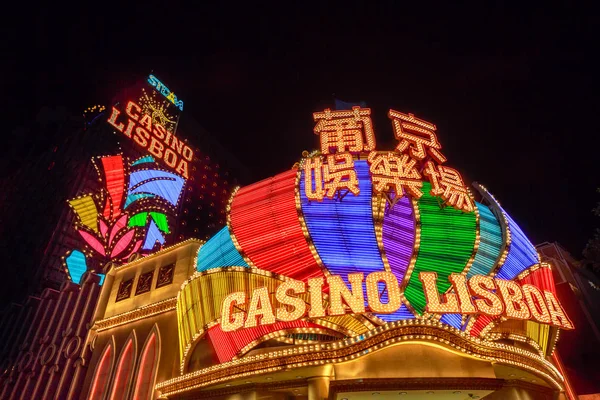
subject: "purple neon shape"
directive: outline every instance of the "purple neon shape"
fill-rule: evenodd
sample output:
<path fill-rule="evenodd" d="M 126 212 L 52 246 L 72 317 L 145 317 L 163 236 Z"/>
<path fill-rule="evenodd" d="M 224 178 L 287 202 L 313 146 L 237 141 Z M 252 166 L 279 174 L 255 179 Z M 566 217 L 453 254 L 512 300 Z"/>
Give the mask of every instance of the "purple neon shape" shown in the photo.
<path fill-rule="evenodd" d="M 415 236 L 415 224 L 412 205 L 409 197 L 404 197 L 396 202 L 394 206 L 390 208 L 389 202 L 386 206 L 383 222 L 382 239 L 384 248 L 389 264 L 391 271 L 395 274 L 400 284 L 406 273 L 413 252 Z"/>

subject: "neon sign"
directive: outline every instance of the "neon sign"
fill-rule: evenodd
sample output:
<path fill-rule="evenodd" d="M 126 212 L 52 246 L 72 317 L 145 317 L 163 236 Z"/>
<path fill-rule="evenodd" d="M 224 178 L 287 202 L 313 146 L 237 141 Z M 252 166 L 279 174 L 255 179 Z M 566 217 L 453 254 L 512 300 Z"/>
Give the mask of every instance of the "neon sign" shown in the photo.
<path fill-rule="evenodd" d="M 149 75 L 148 82 L 151 86 L 155 87 L 157 91 L 161 93 L 164 96 L 172 103 L 181 111 L 183 111 L 183 100 L 178 100 L 174 92 L 170 91 L 168 87 L 165 85 L 153 75 Z"/>
<path fill-rule="evenodd" d="M 132 140 L 140 147 L 146 150 L 157 159 L 161 160 L 168 166 L 172 168 L 186 179 L 189 179 L 189 164 L 193 159 L 193 151 L 190 147 L 161 125 L 153 122 L 152 116 L 143 112 L 141 107 L 133 101 L 129 101 L 125 109 L 127 119 L 120 117 L 121 111 L 113 106 L 112 111 L 108 121 L 114 128 Z"/>
<path fill-rule="evenodd" d="M 363 333 L 352 329 L 359 313 L 375 325 L 413 320 L 437 321 L 461 331 L 467 336 L 485 339 L 508 318 L 510 326 L 549 332 L 550 326 L 574 329 L 559 302 L 550 265 L 542 262 L 534 246 L 518 225 L 484 186 L 475 183 L 468 188 L 459 172 L 448 162 L 437 136 L 436 126 L 411 114 L 392 110 L 388 112 L 397 141 L 393 149 L 377 149 L 370 109 L 354 107 L 350 110 L 326 110 L 312 114 L 315 124 L 313 131 L 319 140 L 320 148 L 304 155 L 294 167 L 270 178 L 241 188 L 233 193 L 227 211 L 227 225 L 199 249 L 195 275 L 183 285 L 177 303 L 182 354 L 184 358 L 196 339 L 205 333 L 213 343 L 221 360 L 231 360 L 258 338 L 309 323 L 329 329 L 332 316 L 354 335 Z M 554 335 L 539 336 L 530 337 L 543 348 L 549 348 Z M 222 287 L 222 282 L 235 282 L 235 292 L 211 291 L 205 287 Z M 216 307 L 204 307 L 207 300 Z"/>
<path fill-rule="evenodd" d="M 392 272 L 380 271 L 370 273 L 365 277 L 365 273 L 352 273 L 347 275 L 348 286 L 340 275 L 329 275 L 326 279 L 329 291 L 328 305 L 325 309 L 323 292 L 325 281 L 323 277 L 308 279 L 306 284 L 301 281 L 290 279 L 279 284 L 275 292 L 276 308 L 272 303 L 269 291 L 266 287 L 255 288 L 249 295 L 244 291 L 232 292 L 223 299 L 221 309 L 221 328 L 225 333 L 244 328 L 273 324 L 277 321 L 292 322 L 305 317 L 314 318 L 343 315 L 347 313 L 360 314 L 368 312 L 390 314 L 399 310 L 402 305 L 400 287 L 396 277 Z M 420 272 L 419 279 L 422 283 L 426 299 L 426 311 L 431 314 L 483 314 L 496 317 L 501 316 L 512 319 L 533 320 L 540 323 L 552 325 L 565 329 L 573 329 L 573 326 L 553 292 L 541 289 L 531 284 L 520 284 L 516 282 L 480 275 L 475 275 L 468 279 L 462 274 L 450 274 L 449 280 L 454 290 L 441 296 L 438 292 L 436 272 Z M 387 302 L 383 302 L 381 297 L 382 287 L 387 294 Z"/>

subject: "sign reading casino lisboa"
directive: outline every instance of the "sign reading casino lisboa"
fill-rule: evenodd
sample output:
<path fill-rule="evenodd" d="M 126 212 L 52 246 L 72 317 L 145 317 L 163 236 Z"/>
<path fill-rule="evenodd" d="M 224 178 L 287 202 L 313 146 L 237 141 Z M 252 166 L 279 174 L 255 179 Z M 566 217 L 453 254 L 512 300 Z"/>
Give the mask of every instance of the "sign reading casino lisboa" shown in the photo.
<path fill-rule="evenodd" d="M 364 278 L 364 273 L 348 274 L 349 288 L 340 275 L 331 275 L 327 277 L 330 304 L 326 311 L 324 305 L 323 278 L 310 278 L 307 285 L 300 281 L 290 280 L 283 282 L 277 287 L 275 295 L 280 306 L 276 310 L 271 302 L 268 289 L 264 287 L 255 289 L 250 294 L 243 291 L 234 292 L 225 297 L 222 304 L 221 319 L 221 329 L 226 332 L 266 324 L 274 324 L 277 320 L 288 322 L 297 320 L 304 317 L 315 318 L 348 313 L 365 313 L 366 311 L 390 314 L 398 311 L 402 303 L 397 277 L 392 272 L 372 272 Z M 549 324 L 568 329 L 573 327 L 553 292 L 542 289 L 530 284 L 520 285 L 514 282 L 481 275 L 472 276 L 468 281 L 463 274 L 451 274 L 449 278 L 452 283 L 452 290 L 443 296 L 438 293 L 436 281 L 437 272 L 421 272 L 418 277 L 422 281 L 426 302 L 427 313 L 481 314 L 527 320 L 531 319 L 540 323 Z M 297 295 L 308 293 L 308 304 Z M 382 302 L 382 295 L 387 291 L 387 302 Z M 237 311 L 243 306 L 247 306 L 247 311 Z M 362 287 L 366 285 L 366 296 Z"/>
<path fill-rule="evenodd" d="M 227 225 L 199 249 L 197 260 L 197 271 L 183 286 L 178 298 L 179 323 L 183 360 L 195 339 L 206 335 L 220 344 L 215 348 L 222 362 L 243 353 L 261 338 L 288 329 L 307 328 L 328 330 L 350 336 L 389 322 L 414 319 L 435 319 L 475 337 L 482 336 L 507 319 L 536 324 L 540 332 L 549 327 L 574 328 L 557 298 L 550 264 L 542 263 L 536 250 L 520 228 L 484 186 L 475 183 L 470 189 L 444 155 L 433 123 L 391 109 L 388 113 L 398 145 L 391 151 L 377 150 L 370 110 L 354 106 L 352 110 L 324 111 L 313 114 L 320 150 L 307 154 L 290 170 L 238 190 L 233 194 L 227 212 Z"/>

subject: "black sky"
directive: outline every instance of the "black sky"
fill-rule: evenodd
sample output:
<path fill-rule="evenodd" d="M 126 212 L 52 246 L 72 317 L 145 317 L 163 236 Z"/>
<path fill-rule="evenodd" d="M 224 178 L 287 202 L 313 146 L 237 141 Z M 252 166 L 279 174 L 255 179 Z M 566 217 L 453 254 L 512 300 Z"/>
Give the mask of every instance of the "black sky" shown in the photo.
<path fill-rule="evenodd" d="M 333 96 L 348 101 L 364 100 L 372 108 L 379 149 L 393 147 L 393 133 L 385 113 L 390 108 L 411 113 L 435 123 L 450 164 L 462 171 L 467 180 L 485 183 L 535 243 L 558 240 L 578 256 L 597 222 L 590 212 L 600 197 L 594 190 L 600 186 L 598 153 L 597 44 L 596 11 L 578 6 L 542 3 L 538 6 L 511 4 L 456 5 L 451 2 L 414 7 L 399 1 L 345 2 L 327 4 L 304 2 L 300 8 L 283 1 L 277 6 L 253 3 L 197 6 L 189 9 L 179 8 L 170 3 L 129 6 L 94 3 L 64 9 L 54 3 L 36 7 L 27 4 L 12 16 L 5 13 L 2 77 L 4 128 L 9 130 L 35 117 L 42 105 L 63 105 L 77 114 L 90 104 L 106 102 L 127 81 L 147 75 L 152 69 L 185 103 L 185 109 L 250 168 L 257 180 L 291 167 L 303 150 L 317 147 L 311 113 L 332 105 Z M 193 131 L 183 133 L 193 140 Z"/>

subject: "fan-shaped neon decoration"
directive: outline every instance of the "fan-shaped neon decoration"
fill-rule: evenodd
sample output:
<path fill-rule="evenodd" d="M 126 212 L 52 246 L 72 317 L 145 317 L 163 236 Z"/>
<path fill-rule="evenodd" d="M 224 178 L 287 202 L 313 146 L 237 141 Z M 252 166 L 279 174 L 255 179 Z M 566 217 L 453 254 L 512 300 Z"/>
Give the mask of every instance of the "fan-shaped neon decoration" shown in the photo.
<path fill-rule="evenodd" d="M 309 201 L 304 192 L 304 172 L 289 171 L 239 190 L 233 199 L 230 212 L 230 229 L 223 229 L 200 250 L 197 269 L 202 270 L 230 265 L 246 266 L 249 259 L 255 267 L 305 281 L 309 277 L 323 275 L 322 267 L 327 273 L 344 276 L 353 272 L 367 273 L 389 269 L 403 286 L 403 294 L 410 308 L 402 307 L 396 314 L 379 316 L 386 321 L 413 317 L 409 309 L 421 315 L 425 310 L 425 297 L 418 273 L 433 271 L 438 274 L 438 292 L 442 294 L 451 288 L 448 278 L 451 273 L 463 273 L 470 277 L 477 274 L 492 275 L 496 270 L 501 279 L 515 279 L 518 274 L 538 262 L 536 251 L 516 224 L 489 194 L 490 204 L 476 203 L 476 212 L 466 212 L 444 206 L 438 197 L 430 195 L 430 184 L 423 181 L 423 196 L 417 200 L 406 197 L 387 203 L 381 221 L 381 239 L 377 238 L 372 187 L 367 161 L 354 160 L 360 191 L 358 195 L 349 193 L 341 198 Z M 461 315 L 442 316 L 442 321 L 457 327 L 464 327 L 464 321 Z M 380 296 L 385 303 L 387 294 L 383 292 Z"/>
<path fill-rule="evenodd" d="M 265 336 L 271 333 L 287 329 L 315 327 L 318 326 L 303 320 L 299 320 L 291 322 L 280 322 L 270 325 L 263 325 L 234 332 L 223 332 L 219 324 L 209 329 L 208 336 L 212 343 L 220 363 L 228 361 L 238 355 L 237 352 L 247 346 L 252 342 Z"/>
<path fill-rule="evenodd" d="M 369 167 L 366 161 L 355 161 L 355 167 L 359 181 L 360 195 L 349 193 L 341 200 L 326 198 L 322 201 L 309 201 L 305 194 L 304 181 L 304 171 L 300 180 L 300 191 L 302 210 L 310 236 L 319 255 L 324 264 L 331 274 L 346 276 L 348 273 L 359 272 L 369 273 L 376 271 L 384 271 L 384 267 L 376 240 L 371 201 L 371 185 L 369 177 Z"/>
<path fill-rule="evenodd" d="M 520 273 L 529 267 L 540 262 L 539 256 L 535 248 L 515 221 L 502 209 L 502 211 L 506 216 L 511 236 L 511 244 L 505 262 L 496 275 L 498 278 L 510 280 L 515 278 Z"/>
<path fill-rule="evenodd" d="M 124 208 L 126 208 L 133 203 L 138 200 L 139 200 L 147 198 L 152 198 L 156 197 L 155 195 L 148 193 L 134 193 L 136 194 L 131 194 L 127 196 L 125 203 Z"/>
<path fill-rule="evenodd" d="M 91 195 L 86 195 L 81 197 L 70 200 L 69 199 L 69 203 L 74 210 L 77 214 L 82 224 L 95 232 L 98 232 L 97 220 L 98 216 L 98 211 L 95 203 Z"/>
<path fill-rule="evenodd" d="M 165 234 L 169 234 L 170 232 L 168 224 L 167 217 L 164 213 L 156 212 L 151 211 L 150 214 L 151 217 L 156 224 L 159 230 Z"/>
<path fill-rule="evenodd" d="M 224 227 L 210 240 L 199 249 L 197 261 L 197 271 L 203 271 L 215 268 L 231 266 L 249 267 L 243 258 L 237 250 L 231 239 L 228 228 Z"/>
<path fill-rule="evenodd" d="M 476 216 L 474 212 L 464 213 L 452 207 L 441 207 L 438 198 L 429 194 L 431 186 L 428 182 L 423 182 L 423 189 L 424 194 L 418 201 L 418 211 L 420 215 L 420 243 L 414 268 L 407 281 L 407 285 L 404 294 L 414 310 L 420 314 L 424 313 L 426 303 L 422 284 L 419 279 L 419 272 L 424 271 L 435 271 L 438 275 L 437 285 L 440 293 L 446 292 L 450 287 L 448 278 L 451 273 L 461 273 L 467 266 L 472 257 L 475 246 L 476 232 Z"/>
<path fill-rule="evenodd" d="M 106 182 L 106 188 L 108 192 L 108 197 L 103 214 L 106 219 L 113 219 L 117 217 L 121 214 L 121 205 L 123 198 L 123 189 L 125 181 L 123 159 L 121 155 L 116 156 L 102 157 L 101 160 L 104 171 L 104 175 Z"/>
<path fill-rule="evenodd" d="M 231 227 L 235 232 L 235 236 L 245 255 L 258 267 L 301 280 L 322 275 L 322 271 L 314 257 L 305 238 L 299 219 L 296 207 L 296 190 L 297 170 L 291 170 L 241 189 L 236 193 L 233 199 L 230 213 Z"/>
<path fill-rule="evenodd" d="M 299 185 L 302 211 L 309 233 L 315 248 L 327 270 L 332 274 L 345 276 L 350 273 L 361 272 L 366 275 L 372 272 L 385 270 L 376 239 L 374 220 L 373 216 L 369 167 L 366 161 L 359 160 L 354 163 L 359 183 L 360 195 L 346 194 L 342 200 L 325 198 L 321 201 L 310 201 L 306 196 L 304 171 L 302 171 Z M 406 319 L 413 316 L 406 308 L 402 308 L 392 315 L 380 315 L 379 317 L 388 320 Z M 387 292 L 382 292 L 381 297 L 383 302 L 387 302 Z"/>
<path fill-rule="evenodd" d="M 388 262 L 391 270 L 396 276 L 400 282 L 402 282 L 409 266 L 413 252 L 415 239 L 415 223 L 412 203 L 408 197 L 403 197 L 392 206 L 388 203 L 386 204 L 382 227 L 383 245 Z"/>
<path fill-rule="evenodd" d="M 155 162 L 155 158 L 149 155 L 140 158 L 134 161 L 131 165 L 131 166 L 135 166 L 141 164 L 147 163 L 151 163 Z"/>
<path fill-rule="evenodd" d="M 178 175 L 168 172 L 160 170 L 139 170 L 131 173 L 129 178 L 128 195 L 143 193 L 153 194 L 159 196 L 168 201 L 174 207 L 177 203 L 185 182 L 183 178 Z"/>
<path fill-rule="evenodd" d="M 481 203 L 475 202 L 476 206 L 478 210 L 480 218 L 480 239 L 476 255 L 473 263 L 467 274 L 467 278 L 477 274 L 487 275 L 492 271 L 500 255 L 502 246 L 502 232 L 499 221 L 488 207 Z"/>
<path fill-rule="evenodd" d="M 142 227 L 146 225 L 147 220 L 148 212 L 142 212 L 132 216 L 129 220 L 128 225 L 130 227 Z"/>

